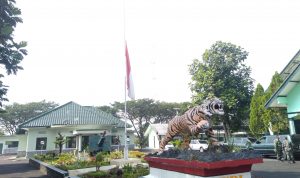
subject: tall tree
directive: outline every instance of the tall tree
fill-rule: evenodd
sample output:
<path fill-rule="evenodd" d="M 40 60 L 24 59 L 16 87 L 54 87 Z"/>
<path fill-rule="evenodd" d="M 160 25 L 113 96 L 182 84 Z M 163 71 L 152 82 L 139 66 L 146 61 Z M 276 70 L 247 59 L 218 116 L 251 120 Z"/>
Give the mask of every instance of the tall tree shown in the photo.
<path fill-rule="evenodd" d="M 19 64 L 27 53 L 26 49 L 27 43 L 23 41 L 19 42 L 14 41 L 13 34 L 15 28 L 18 23 L 22 23 L 21 12 L 20 8 L 15 7 L 15 0 L 1 0 L 0 3 L 0 63 L 6 70 L 7 75 L 16 74 L 18 70 L 23 69 Z M 4 85 L 2 81 L 0 81 L 0 106 L 2 106 L 3 101 L 9 101 L 5 96 L 7 92 L 7 86 Z M 0 74 L 0 78 L 4 77 L 4 74 Z"/>
<path fill-rule="evenodd" d="M 285 132 L 288 127 L 288 120 L 286 110 L 286 108 L 268 108 L 265 113 L 264 118 L 264 123 L 269 126 L 271 124 L 273 133 L 274 132 Z M 280 86 L 282 84 L 283 80 L 278 72 L 276 71 L 272 78 L 272 80 L 268 88 L 265 93 L 265 101 L 268 101 L 271 97 L 277 90 Z"/>
<path fill-rule="evenodd" d="M 9 133 L 9 134 L 13 134 L 17 131 L 18 125 L 24 122 L 29 119 L 34 117 L 42 113 L 50 110 L 59 105 L 53 102 L 48 102 L 44 101 L 38 102 L 33 102 L 25 104 L 22 104 L 14 103 L 11 105 L 4 106 L 4 110 L 0 115 L 0 124 L 4 125 L 5 129 L 5 131 Z"/>
<path fill-rule="evenodd" d="M 264 118 L 266 110 L 264 106 L 265 104 L 265 96 L 264 90 L 261 84 L 258 84 L 255 91 L 253 96 L 252 97 L 250 107 L 250 122 L 249 127 L 252 134 L 257 138 L 266 131 L 267 125 L 265 125 L 264 120 Z"/>
<path fill-rule="evenodd" d="M 129 121 L 133 127 L 137 135 L 138 139 L 138 145 L 142 148 L 146 145 L 147 139 L 144 134 L 150 123 L 167 123 L 171 119 L 177 114 L 181 114 L 187 110 L 188 103 L 171 103 L 155 101 L 151 99 L 138 99 L 140 100 L 128 101 L 127 104 L 127 117 Z M 102 106 L 97 108 L 101 110 L 110 113 L 115 116 L 123 118 L 124 114 L 124 103 L 116 102 L 110 106 Z"/>
<path fill-rule="evenodd" d="M 0 131 L 0 136 L 5 135 L 3 130 L 1 128 Z"/>
<path fill-rule="evenodd" d="M 155 118 L 152 118 L 151 123 L 167 123 L 173 118 L 177 115 L 181 115 L 186 111 L 187 111 L 191 103 L 186 102 L 182 103 L 177 103 L 159 102 L 158 101 L 154 103 L 153 114 L 151 115 Z"/>
<path fill-rule="evenodd" d="M 251 70 L 244 62 L 249 53 L 242 48 L 233 44 L 217 41 L 212 47 L 204 52 L 202 60 L 195 59 L 189 67 L 190 74 L 192 75 L 192 81 L 190 84 L 191 90 L 193 93 L 193 102 L 198 103 L 208 97 L 215 96 L 220 98 L 224 101 L 225 107 L 224 106 L 225 114 L 222 119 L 227 139 L 230 134 L 230 128 L 234 131 L 238 129 L 242 126 L 244 121 L 248 119 L 250 102 L 253 90 L 253 80 L 250 76 Z"/>
<path fill-rule="evenodd" d="M 150 99 L 141 99 L 137 100 L 127 101 L 127 117 L 128 121 L 130 121 L 137 135 L 138 139 L 138 145 L 142 148 L 146 145 L 147 141 L 145 137 L 144 138 L 144 134 L 149 124 L 151 119 L 153 116 L 153 112 L 152 112 L 155 107 L 155 103 L 154 100 Z M 124 117 L 124 103 L 116 102 L 111 106 L 115 109 L 110 110 L 113 111 L 117 111 L 119 112 L 112 115 L 120 114 L 119 115 L 119 116 Z"/>

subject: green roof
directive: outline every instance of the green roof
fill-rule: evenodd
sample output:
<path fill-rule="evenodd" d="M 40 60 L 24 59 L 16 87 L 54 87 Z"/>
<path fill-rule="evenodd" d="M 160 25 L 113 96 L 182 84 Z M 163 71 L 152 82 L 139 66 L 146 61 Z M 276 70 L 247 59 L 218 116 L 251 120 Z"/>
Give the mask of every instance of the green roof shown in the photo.
<path fill-rule="evenodd" d="M 296 54 L 290 61 L 283 70 L 280 74 L 280 75 L 284 80 L 280 87 L 274 92 L 269 100 L 265 103 L 265 107 L 267 108 L 286 107 L 287 107 L 286 104 L 280 103 L 277 100 L 277 98 L 287 97 L 288 93 L 299 83 L 300 79 L 300 49 Z"/>
<path fill-rule="evenodd" d="M 93 107 L 84 107 L 72 101 L 46 112 L 39 115 L 19 125 L 19 128 L 42 127 L 50 127 L 56 125 L 114 125 L 118 127 L 125 127 L 125 122 L 109 114 L 99 110 Z"/>

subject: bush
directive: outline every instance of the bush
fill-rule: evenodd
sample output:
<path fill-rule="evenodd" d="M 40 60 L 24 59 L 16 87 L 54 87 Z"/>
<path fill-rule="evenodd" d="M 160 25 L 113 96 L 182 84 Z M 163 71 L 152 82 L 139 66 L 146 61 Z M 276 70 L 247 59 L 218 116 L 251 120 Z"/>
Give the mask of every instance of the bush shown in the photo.
<path fill-rule="evenodd" d="M 33 157 L 38 160 L 43 161 L 52 161 L 56 159 L 57 159 L 57 155 L 55 153 L 51 152 L 44 154 L 35 154 Z"/>
<path fill-rule="evenodd" d="M 123 152 L 119 151 L 113 151 L 115 152 L 111 152 L 110 157 L 110 159 L 119 159 L 123 158 Z"/>
<path fill-rule="evenodd" d="M 104 159 L 104 154 L 106 153 L 99 152 L 98 154 L 97 152 L 96 159 L 96 171 L 99 171 L 100 169 L 101 163 Z"/>
<path fill-rule="evenodd" d="M 56 165 L 68 165 L 72 164 L 76 162 L 76 157 L 71 153 L 64 153 L 60 155 L 57 160 L 56 160 L 52 162 Z"/>
<path fill-rule="evenodd" d="M 132 166 L 128 164 L 123 167 L 123 177 L 126 178 L 137 178 L 141 176 L 144 176 L 149 174 L 149 169 L 147 168 L 142 165 L 138 165 L 135 167 Z"/>
<path fill-rule="evenodd" d="M 80 169 L 84 168 L 95 167 L 95 162 L 85 161 L 77 160 L 79 161 L 74 162 L 73 164 L 67 165 L 56 165 L 56 167 L 61 169 L 64 170 L 69 170 Z"/>
<path fill-rule="evenodd" d="M 129 157 L 134 158 L 143 158 L 145 155 L 145 153 L 138 151 L 129 151 Z"/>
<path fill-rule="evenodd" d="M 118 168 L 116 168 L 112 170 L 108 173 L 101 171 L 89 173 L 85 174 L 80 177 L 84 178 L 122 178 L 138 178 L 149 174 L 149 168 L 145 167 L 141 165 L 136 165 L 138 166 L 134 167 L 128 164 L 129 165 L 125 165 L 122 170 Z"/>
<path fill-rule="evenodd" d="M 102 171 L 96 171 L 98 172 L 94 172 L 88 173 L 82 176 L 82 178 L 107 178 L 109 175 L 109 173 Z"/>
<path fill-rule="evenodd" d="M 184 143 L 182 141 L 177 139 L 178 140 L 174 140 L 170 142 L 174 145 L 175 148 L 180 148 L 182 143 Z"/>

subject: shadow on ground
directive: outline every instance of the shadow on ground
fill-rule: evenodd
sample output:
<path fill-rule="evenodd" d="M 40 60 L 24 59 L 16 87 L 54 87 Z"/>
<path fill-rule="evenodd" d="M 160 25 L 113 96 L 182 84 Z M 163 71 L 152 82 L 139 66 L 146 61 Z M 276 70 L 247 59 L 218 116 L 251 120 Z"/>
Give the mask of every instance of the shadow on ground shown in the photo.
<path fill-rule="evenodd" d="M 295 164 L 290 164 L 286 161 L 282 162 L 275 159 L 264 159 L 264 163 L 258 164 L 253 165 L 252 168 L 251 175 L 252 173 L 252 178 L 300 178 L 300 161 L 297 160 Z"/>
<path fill-rule="evenodd" d="M 48 176 L 44 175 L 38 170 L 34 168 L 28 164 L 28 160 L 24 160 L 18 161 L 14 160 L 2 159 L 4 158 L 8 158 L 6 157 L 1 156 L 2 160 L 0 160 L 0 178 L 49 178 Z"/>
<path fill-rule="evenodd" d="M 300 178 L 299 171 L 298 173 L 296 172 L 275 172 L 259 171 L 252 171 L 251 176 L 252 174 L 252 178 Z"/>

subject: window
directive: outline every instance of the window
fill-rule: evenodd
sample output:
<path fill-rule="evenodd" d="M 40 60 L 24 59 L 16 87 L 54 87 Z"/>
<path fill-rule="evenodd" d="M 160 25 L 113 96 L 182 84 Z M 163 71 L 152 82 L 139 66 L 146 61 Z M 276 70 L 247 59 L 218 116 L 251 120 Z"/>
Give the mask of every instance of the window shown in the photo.
<path fill-rule="evenodd" d="M 114 136 L 110 137 L 112 138 L 112 145 L 119 145 L 120 143 L 119 136 Z"/>
<path fill-rule="evenodd" d="M 126 138 L 127 144 L 130 144 L 130 136 L 127 136 L 127 140 Z"/>
<path fill-rule="evenodd" d="M 198 141 L 202 144 L 208 144 L 208 142 L 204 140 Z"/>
<path fill-rule="evenodd" d="M 266 137 L 262 137 L 259 141 L 261 142 L 259 143 L 264 143 L 262 144 L 266 143 Z"/>
<path fill-rule="evenodd" d="M 37 138 L 36 141 L 36 150 L 46 150 L 47 144 L 47 138 L 45 137 L 40 137 L 42 138 Z"/>
<path fill-rule="evenodd" d="M 75 136 L 73 137 L 66 137 L 66 148 L 76 148 L 76 137 Z"/>
<path fill-rule="evenodd" d="M 18 147 L 18 143 L 20 142 L 17 141 L 6 141 L 6 146 L 7 144 L 8 148 L 17 148 Z"/>

